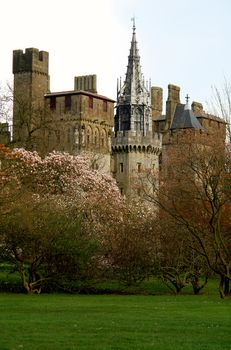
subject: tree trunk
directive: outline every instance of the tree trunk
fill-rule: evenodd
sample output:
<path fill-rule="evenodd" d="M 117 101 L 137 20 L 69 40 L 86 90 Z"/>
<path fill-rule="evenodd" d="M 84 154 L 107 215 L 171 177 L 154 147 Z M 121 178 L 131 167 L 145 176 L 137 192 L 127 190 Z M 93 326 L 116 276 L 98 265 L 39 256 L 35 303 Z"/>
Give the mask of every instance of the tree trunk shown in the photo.
<path fill-rule="evenodd" d="M 198 276 L 196 275 L 191 279 L 191 283 L 193 288 L 194 295 L 198 295 L 202 289 L 206 286 L 208 281 L 208 277 L 206 274 L 205 279 L 205 281 L 204 282 L 200 284 L 200 280 Z"/>
<path fill-rule="evenodd" d="M 224 282 L 224 292 L 225 296 L 228 296 L 230 293 L 229 282 L 230 284 L 229 278 L 225 277 Z"/>
<path fill-rule="evenodd" d="M 224 298 L 230 294 L 230 287 L 229 289 L 230 282 L 229 278 L 225 277 L 222 274 L 220 277 L 219 291 L 221 299 L 222 298 Z"/>
<path fill-rule="evenodd" d="M 18 268 L 19 273 L 21 277 L 23 287 L 28 294 L 31 294 L 31 290 L 29 285 L 27 281 L 26 280 L 25 272 L 23 264 L 21 264 Z"/>

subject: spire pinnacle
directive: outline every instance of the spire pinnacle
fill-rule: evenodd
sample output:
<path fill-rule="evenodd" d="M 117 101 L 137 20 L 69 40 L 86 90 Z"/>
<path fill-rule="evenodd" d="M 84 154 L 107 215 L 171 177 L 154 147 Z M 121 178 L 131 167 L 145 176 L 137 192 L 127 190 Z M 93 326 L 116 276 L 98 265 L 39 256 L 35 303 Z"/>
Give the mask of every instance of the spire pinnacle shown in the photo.
<path fill-rule="evenodd" d="M 133 23 L 133 34 L 134 34 L 136 29 L 135 22 L 135 17 L 134 15 L 131 19 L 131 20 Z"/>

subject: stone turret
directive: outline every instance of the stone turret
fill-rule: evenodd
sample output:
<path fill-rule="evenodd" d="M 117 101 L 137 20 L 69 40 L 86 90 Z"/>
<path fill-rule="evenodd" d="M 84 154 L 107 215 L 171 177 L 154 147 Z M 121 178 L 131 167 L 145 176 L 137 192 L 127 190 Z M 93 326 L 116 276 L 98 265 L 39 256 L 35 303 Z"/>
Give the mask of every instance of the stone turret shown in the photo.
<path fill-rule="evenodd" d="M 49 83 L 48 64 L 49 56 L 48 52 L 40 51 L 35 48 L 26 48 L 25 53 L 21 50 L 17 50 L 13 51 L 13 63 L 14 85 L 14 92 L 17 96 L 23 89 L 23 94 L 31 98 L 33 102 L 39 103 L 43 100 L 44 94 L 49 91 Z"/>
<path fill-rule="evenodd" d="M 112 137 L 112 154 L 114 166 L 112 170 L 122 194 L 131 197 L 137 196 L 137 180 L 140 179 L 141 173 L 146 174 L 146 169 L 158 169 L 158 157 L 160 150 L 160 141 L 157 136 L 152 134 L 152 116 L 151 95 L 148 87 L 145 85 L 143 76 L 141 72 L 140 58 L 137 44 L 135 23 L 134 22 L 130 52 L 128 58 L 128 65 L 124 84 L 117 87 L 117 100 L 115 120 L 115 131 Z M 147 183 L 147 178 L 144 174 L 145 180 Z M 160 103 L 157 107 L 160 109 Z"/>
<path fill-rule="evenodd" d="M 29 131 L 33 128 L 33 123 L 36 123 L 35 111 L 44 108 L 44 94 L 49 91 L 49 79 L 48 66 L 49 56 L 48 52 L 40 51 L 35 48 L 27 48 L 24 53 L 22 50 L 17 50 L 13 51 L 13 63 L 14 85 L 14 95 L 13 118 L 13 141 L 23 143 L 25 140 Z"/>

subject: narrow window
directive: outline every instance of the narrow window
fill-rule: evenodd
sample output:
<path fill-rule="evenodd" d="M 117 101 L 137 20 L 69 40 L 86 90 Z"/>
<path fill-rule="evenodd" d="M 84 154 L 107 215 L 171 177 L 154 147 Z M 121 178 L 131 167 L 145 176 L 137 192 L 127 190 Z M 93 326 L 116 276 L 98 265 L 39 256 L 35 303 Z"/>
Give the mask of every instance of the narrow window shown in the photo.
<path fill-rule="evenodd" d="M 94 132 L 94 144 L 97 145 L 98 143 L 98 132 L 96 129 Z"/>
<path fill-rule="evenodd" d="M 159 160 L 158 158 L 159 162 L 159 170 L 163 169 L 162 168 L 162 152 L 159 156 Z"/>
<path fill-rule="evenodd" d="M 141 171 L 141 163 L 137 163 L 137 168 L 139 174 Z"/>
<path fill-rule="evenodd" d="M 60 143 L 60 130 L 56 130 L 56 134 L 57 142 Z"/>
<path fill-rule="evenodd" d="M 93 97 L 91 96 L 89 96 L 89 108 L 93 109 Z"/>
<path fill-rule="evenodd" d="M 65 111 L 70 111 L 71 109 L 71 95 L 66 95 L 65 98 Z"/>
<path fill-rule="evenodd" d="M 103 100 L 103 112 L 107 112 L 107 101 L 105 100 Z"/>
<path fill-rule="evenodd" d="M 50 109 L 52 110 L 56 110 L 56 96 L 51 96 L 50 101 Z"/>
<path fill-rule="evenodd" d="M 67 142 L 70 143 L 71 139 L 71 132 L 70 128 L 68 128 L 67 133 Z"/>
<path fill-rule="evenodd" d="M 119 170 L 120 168 L 120 173 L 123 173 L 124 169 L 123 163 L 120 163 Z"/>

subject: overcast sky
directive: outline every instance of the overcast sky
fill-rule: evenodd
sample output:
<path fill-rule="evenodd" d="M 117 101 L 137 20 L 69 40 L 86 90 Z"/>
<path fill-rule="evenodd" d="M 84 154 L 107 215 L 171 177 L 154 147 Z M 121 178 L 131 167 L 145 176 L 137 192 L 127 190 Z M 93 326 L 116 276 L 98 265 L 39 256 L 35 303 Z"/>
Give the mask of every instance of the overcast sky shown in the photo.
<path fill-rule="evenodd" d="M 116 79 L 121 76 L 124 81 L 132 33 L 132 26 L 131 17 L 136 16 L 137 39 L 141 58 L 142 71 L 148 81 L 151 77 L 152 85 L 164 87 L 165 94 L 169 83 L 181 86 L 181 98 L 184 103 L 185 94 L 189 94 L 192 100 L 204 102 L 211 97 L 211 85 L 222 86 L 225 76 L 230 82 L 231 76 L 231 0 L 72 0 L 2 0 L 0 6 L 1 53 L 0 62 L 0 82 L 12 81 L 12 50 L 17 49 L 22 49 L 33 47 L 49 52 L 50 58 L 49 70 L 51 82 L 51 91 L 72 90 L 74 86 L 74 75 L 97 74 L 98 84 L 98 92 L 112 98 L 116 96 Z"/>

